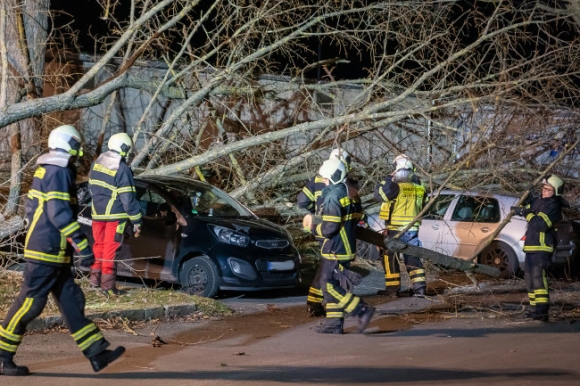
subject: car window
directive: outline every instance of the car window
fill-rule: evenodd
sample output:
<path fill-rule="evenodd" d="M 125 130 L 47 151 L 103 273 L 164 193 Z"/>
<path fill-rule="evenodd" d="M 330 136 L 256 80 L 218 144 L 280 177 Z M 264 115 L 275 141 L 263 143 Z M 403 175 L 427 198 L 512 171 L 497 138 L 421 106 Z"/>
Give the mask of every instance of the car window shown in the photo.
<path fill-rule="evenodd" d="M 452 216 L 451 220 L 455 221 L 476 222 L 485 222 L 492 223 L 499 222 L 500 218 L 500 213 L 499 204 L 496 198 L 476 196 L 462 195 L 459 199 Z"/>
<path fill-rule="evenodd" d="M 438 220 L 443 219 L 444 216 L 451 203 L 455 197 L 455 195 L 440 195 L 433 199 L 436 201 L 430 206 L 428 211 L 423 218 L 426 219 Z"/>
<path fill-rule="evenodd" d="M 136 187 L 136 196 L 139 203 L 141 207 L 142 214 L 147 217 L 158 217 L 169 210 L 169 206 L 166 202 L 165 199 L 156 192 L 152 190 L 141 187 Z"/>

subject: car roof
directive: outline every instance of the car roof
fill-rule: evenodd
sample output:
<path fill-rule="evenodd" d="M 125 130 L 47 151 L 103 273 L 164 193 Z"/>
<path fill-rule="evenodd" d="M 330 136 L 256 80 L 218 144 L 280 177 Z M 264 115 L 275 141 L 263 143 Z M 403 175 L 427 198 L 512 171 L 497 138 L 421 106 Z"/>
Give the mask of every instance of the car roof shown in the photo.
<path fill-rule="evenodd" d="M 147 175 L 144 176 L 140 175 L 134 177 L 135 182 L 140 181 L 157 186 L 173 185 L 178 184 L 197 184 L 209 187 L 214 187 L 211 184 L 201 181 L 182 176 L 169 176 Z"/>
<path fill-rule="evenodd" d="M 522 195 L 512 192 L 487 190 L 489 191 L 479 190 L 470 190 L 448 189 L 440 191 L 440 195 L 457 195 L 461 194 L 468 195 L 484 196 L 491 197 L 503 197 L 520 198 Z M 432 195 L 433 193 L 429 194 Z"/>

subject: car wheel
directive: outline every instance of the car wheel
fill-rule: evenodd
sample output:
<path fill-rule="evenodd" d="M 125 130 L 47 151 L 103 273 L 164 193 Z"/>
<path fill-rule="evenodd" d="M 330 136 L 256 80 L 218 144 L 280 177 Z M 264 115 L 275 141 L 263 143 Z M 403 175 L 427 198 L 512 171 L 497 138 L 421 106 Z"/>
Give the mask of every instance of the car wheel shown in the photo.
<path fill-rule="evenodd" d="M 501 242 L 494 241 L 480 254 L 480 263 L 500 269 L 500 274 L 499 278 L 505 279 L 513 276 L 519 271 L 519 264 L 515 252 L 507 245 Z"/>
<path fill-rule="evenodd" d="M 218 292 L 218 273 L 216 265 L 207 256 L 201 256 L 189 260 L 183 264 L 179 275 L 180 283 L 184 291 L 190 294 L 205 297 L 212 297 Z"/>

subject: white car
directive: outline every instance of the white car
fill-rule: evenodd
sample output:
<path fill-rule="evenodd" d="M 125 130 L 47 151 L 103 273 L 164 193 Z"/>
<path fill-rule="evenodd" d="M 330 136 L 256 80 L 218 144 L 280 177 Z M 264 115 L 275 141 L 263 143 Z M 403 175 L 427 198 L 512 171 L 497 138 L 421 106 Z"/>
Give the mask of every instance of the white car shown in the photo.
<path fill-rule="evenodd" d="M 424 216 L 419 231 L 419 237 L 423 247 L 429 249 L 462 259 L 469 259 L 489 238 L 510 212 L 510 207 L 515 206 L 520 197 L 506 193 L 494 193 L 452 190 L 443 190 Z M 498 268 L 501 272 L 501 278 L 510 277 L 523 267 L 525 256 L 523 250 L 524 238 L 527 227 L 527 223 L 523 217 L 514 216 L 478 257 L 478 262 Z M 552 260 L 554 265 L 569 264 L 574 257 L 575 247 L 572 225 L 568 221 L 564 220 L 557 224 L 558 244 L 557 250 Z"/>

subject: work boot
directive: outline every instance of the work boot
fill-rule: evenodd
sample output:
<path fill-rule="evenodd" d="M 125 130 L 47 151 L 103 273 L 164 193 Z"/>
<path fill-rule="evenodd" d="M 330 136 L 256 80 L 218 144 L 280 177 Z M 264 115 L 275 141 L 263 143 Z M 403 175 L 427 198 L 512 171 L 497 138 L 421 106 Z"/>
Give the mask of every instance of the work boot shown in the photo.
<path fill-rule="evenodd" d="M 399 291 L 397 287 L 387 287 L 383 290 L 379 290 L 377 293 L 377 295 L 385 296 L 390 297 L 398 297 L 398 295 Z"/>
<path fill-rule="evenodd" d="M 315 328 L 315 332 L 323 334 L 343 334 L 343 319 L 335 318 L 327 318 L 325 321 Z"/>
<path fill-rule="evenodd" d="M 102 370 L 106 367 L 111 363 L 117 359 L 125 352 L 125 348 L 123 346 L 119 346 L 113 350 L 106 350 L 90 358 L 90 362 L 94 372 L 98 372 Z"/>
<path fill-rule="evenodd" d="M 523 315 L 524 318 L 529 319 L 533 319 L 536 315 L 536 307 L 534 306 L 529 306 L 526 310 Z"/>
<path fill-rule="evenodd" d="M 548 322 L 549 320 L 549 305 L 547 304 L 537 304 L 535 313 L 532 317 L 533 320 Z"/>
<path fill-rule="evenodd" d="M 308 312 L 310 317 L 325 317 L 326 313 L 324 307 L 321 303 L 309 302 L 307 304 L 308 308 Z"/>
<path fill-rule="evenodd" d="M 425 287 L 421 287 L 414 290 L 413 296 L 418 297 L 425 297 L 426 295 L 426 289 Z"/>
<path fill-rule="evenodd" d="M 0 375 L 13 376 L 26 376 L 30 374 L 29 369 L 25 366 L 18 366 L 10 359 L 0 358 Z"/>
<path fill-rule="evenodd" d="M 358 324 L 358 331 L 359 333 L 363 333 L 363 332 L 368 326 L 376 309 L 374 307 L 367 304 L 364 304 L 362 307 L 358 317 L 359 317 Z"/>
<path fill-rule="evenodd" d="M 414 296 L 415 292 L 411 289 L 406 289 L 408 290 L 401 290 L 397 291 L 397 297 L 410 297 Z"/>
<path fill-rule="evenodd" d="M 101 272 L 99 271 L 93 271 L 90 273 L 89 280 L 89 281 L 91 288 L 96 289 L 100 288 L 101 286 Z"/>
<path fill-rule="evenodd" d="M 114 297 L 124 295 L 127 293 L 126 291 L 117 289 L 118 288 L 111 288 L 113 289 L 103 290 L 102 291 L 103 295 L 107 296 L 108 297 Z"/>

